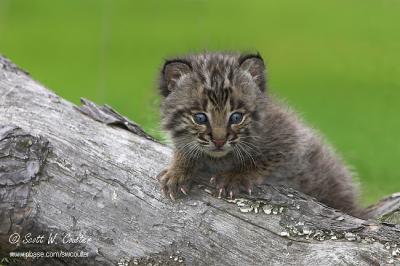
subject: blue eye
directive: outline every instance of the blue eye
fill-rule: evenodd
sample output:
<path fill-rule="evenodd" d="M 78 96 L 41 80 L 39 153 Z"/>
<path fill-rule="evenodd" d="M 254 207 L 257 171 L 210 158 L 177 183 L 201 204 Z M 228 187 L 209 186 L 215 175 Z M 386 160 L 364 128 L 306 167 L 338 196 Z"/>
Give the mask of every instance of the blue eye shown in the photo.
<path fill-rule="evenodd" d="M 243 114 L 239 112 L 236 112 L 231 115 L 229 120 L 231 124 L 237 124 L 241 122 L 243 118 Z"/>
<path fill-rule="evenodd" d="M 207 123 L 208 120 L 206 114 L 202 113 L 197 113 L 192 117 L 194 117 L 194 121 L 198 124 L 203 124 Z"/>

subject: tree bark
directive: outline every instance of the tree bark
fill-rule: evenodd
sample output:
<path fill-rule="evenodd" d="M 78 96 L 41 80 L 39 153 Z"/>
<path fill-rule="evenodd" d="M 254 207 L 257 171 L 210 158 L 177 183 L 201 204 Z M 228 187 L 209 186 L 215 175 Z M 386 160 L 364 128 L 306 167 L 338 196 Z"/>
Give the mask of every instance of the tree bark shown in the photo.
<path fill-rule="evenodd" d="M 200 181 L 192 190 L 189 196 L 172 202 L 161 195 L 155 175 L 168 165 L 171 154 L 171 148 L 157 142 L 137 125 L 117 113 L 108 106 L 98 106 L 84 99 L 82 107 L 77 107 L 48 90 L 34 80 L 4 57 L 0 57 L 0 249 L 3 260 L 13 251 L 60 251 L 87 252 L 89 258 L 7 258 L 11 264 L 26 263 L 37 265 L 116 265 L 216 265 L 371 265 L 400 264 L 400 227 L 398 223 L 400 195 L 394 195 L 367 209 L 366 214 L 370 220 L 355 218 L 328 207 L 301 193 L 289 188 L 264 185 L 258 188 L 252 197 L 241 195 L 235 200 L 218 199 L 206 182 Z M 27 235 L 38 240 L 42 235 L 45 243 L 26 243 Z M 48 244 L 49 234 L 56 235 L 56 243 Z M 77 238 L 77 243 L 63 243 L 72 238 Z"/>

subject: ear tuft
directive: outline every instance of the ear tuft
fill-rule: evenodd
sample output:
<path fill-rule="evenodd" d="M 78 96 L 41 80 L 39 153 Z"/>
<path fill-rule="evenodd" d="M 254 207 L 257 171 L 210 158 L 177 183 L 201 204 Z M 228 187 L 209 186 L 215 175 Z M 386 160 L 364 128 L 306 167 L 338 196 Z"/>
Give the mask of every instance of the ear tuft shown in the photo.
<path fill-rule="evenodd" d="M 260 54 L 258 53 L 256 54 L 249 54 L 241 55 L 238 60 L 239 65 L 240 69 L 247 72 L 251 75 L 261 91 L 265 91 L 266 84 L 265 65 L 263 60 Z"/>
<path fill-rule="evenodd" d="M 184 75 L 192 71 L 192 67 L 189 61 L 182 59 L 175 59 L 171 60 L 167 60 L 165 63 L 161 72 L 160 87 L 161 93 L 164 97 L 168 96 L 170 92 L 174 90 L 177 83 L 180 78 Z"/>

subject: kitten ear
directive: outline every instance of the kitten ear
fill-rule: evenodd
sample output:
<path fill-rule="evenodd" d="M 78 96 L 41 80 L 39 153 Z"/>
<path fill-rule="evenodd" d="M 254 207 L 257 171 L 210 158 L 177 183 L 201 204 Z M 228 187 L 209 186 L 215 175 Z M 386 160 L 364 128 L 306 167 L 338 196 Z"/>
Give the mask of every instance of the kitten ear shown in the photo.
<path fill-rule="evenodd" d="M 263 60 L 260 54 L 258 53 L 256 54 L 251 54 L 241 55 L 238 60 L 240 69 L 247 72 L 251 75 L 261 91 L 265 91 L 266 84 L 265 69 L 265 65 Z"/>
<path fill-rule="evenodd" d="M 178 80 L 184 75 L 192 71 L 192 67 L 190 63 L 190 62 L 187 61 L 182 59 L 175 59 L 173 60 L 167 60 L 165 63 L 161 72 L 161 82 L 160 86 L 161 94 L 166 97 L 170 92 L 174 90 L 175 87 Z"/>

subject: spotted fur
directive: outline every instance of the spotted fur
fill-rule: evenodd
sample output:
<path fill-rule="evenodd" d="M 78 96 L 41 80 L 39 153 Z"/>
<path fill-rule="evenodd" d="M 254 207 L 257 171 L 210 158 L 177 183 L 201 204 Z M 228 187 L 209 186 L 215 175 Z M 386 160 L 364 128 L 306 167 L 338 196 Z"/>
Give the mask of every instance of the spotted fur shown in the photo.
<path fill-rule="evenodd" d="M 339 157 L 314 130 L 309 127 L 292 111 L 267 93 L 264 61 L 259 54 L 202 53 L 166 61 L 161 72 L 159 89 L 163 98 L 161 110 L 163 128 L 169 132 L 174 146 L 174 159 L 170 167 L 159 175 L 163 191 L 173 199 L 180 192 L 185 194 L 189 191 L 191 181 L 197 177 L 202 166 L 210 172 L 211 182 L 215 184 L 221 196 L 228 195 L 232 197 L 243 189 L 250 193 L 253 186 L 264 182 L 286 184 L 314 197 L 330 206 L 352 214 L 357 213 L 357 186 L 352 180 L 351 173 Z M 243 117 L 240 123 L 230 123 L 232 113 L 238 113 Z M 205 114 L 208 120 L 203 124 L 197 123 L 195 117 L 200 113 Z"/>

